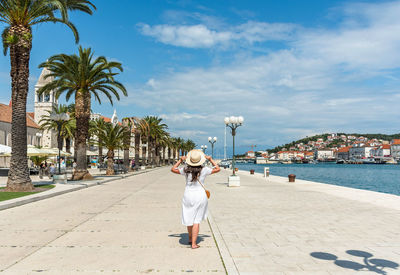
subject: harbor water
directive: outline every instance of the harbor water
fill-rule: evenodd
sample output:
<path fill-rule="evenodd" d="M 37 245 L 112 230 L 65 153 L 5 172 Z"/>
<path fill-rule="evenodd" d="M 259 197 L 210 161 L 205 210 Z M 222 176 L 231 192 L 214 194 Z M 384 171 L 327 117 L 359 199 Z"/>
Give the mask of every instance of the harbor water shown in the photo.
<path fill-rule="evenodd" d="M 371 165 L 359 164 L 361 165 L 351 164 L 321 163 L 315 164 L 251 164 L 237 163 L 236 166 L 241 170 L 250 170 L 254 168 L 255 172 L 262 173 L 264 172 L 264 167 L 269 167 L 271 175 L 281 176 L 286 177 L 290 174 L 295 174 L 297 179 L 300 179 L 355 188 L 393 194 L 400 196 L 400 165 Z"/>

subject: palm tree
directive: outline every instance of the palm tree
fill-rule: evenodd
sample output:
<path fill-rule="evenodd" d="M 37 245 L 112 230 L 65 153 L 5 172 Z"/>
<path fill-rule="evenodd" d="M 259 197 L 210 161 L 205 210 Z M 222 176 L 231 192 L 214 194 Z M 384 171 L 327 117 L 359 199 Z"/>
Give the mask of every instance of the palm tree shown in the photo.
<path fill-rule="evenodd" d="M 100 132 L 103 128 L 104 129 L 106 123 L 103 118 L 98 118 L 100 119 L 91 120 L 89 124 L 89 133 L 91 137 L 95 135 L 97 139 L 100 139 L 99 134 L 99 130 Z M 101 141 L 100 140 L 98 144 L 99 158 L 99 163 L 103 163 L 103 149 Z"/>
<path fill-rule="evenodd" d="M 88 136 L 89 125 L 91 105 L 91 100 L 93 96 L 101 105 L 100 93 L 106 96 L 113 105 L 112 94 L 119 100 L 120 98 L 118 91 L 119 90 L 127 97 L 127 92 L 124 86 L 119 82 L 115 80 L 114 76 L 118 74 L 112 70 L 116 69 L 122 72 L 123 70 L 121 64 L 117 62 L 110 62 L 103 56 L 97 57 L 94 61 L 92 49 L 85 49 L 79 46 L 79 55 L 71 55 L 61 54 L 50 57 L 48 61 L 39 65 L 40 68 L 47 68 L 50 72 L 46 77 L 54 77 L 54 80 L 46 84 L 38 90 L 38 94 L 47 93 L 54 90 L 56 98 L 59 98 L 61 94 L 66 93 L 67 102 L 71 96 L 75 96 L 75 113 L 77 128 L 75 136 L 75 140 L 77 151 L 77 165 L 73 175 L 73 180 L 88 179 L 93 178 L 87 170 L 86 149 L 86 143 Z"/>
<path fill-rule="evenodd" d="M 166 152 L 166 148 L 169 147 L 169 141 L 170 137 L 169 133 L 168 133 L 164 131 L 164 133 L 160 138 L 158 142 L 159 146 L 162 148 L 161 163 L 162 165 L 166 165 L 166 161 L 165 156 Z"/>
<path fill-rule="evenodd" d="M 135 169 L 137 170 L 139 166 L 140 162 L 140 149 L 142 136 L 145 136 L 148 131 L 147 125 L 145 121 L 143 119 L 136 117 L 127 117 L 122 120 L 126 122 L 125 123 L 130 129 L 134 134 L 134 141 L 135 147 L 134 145 L 135 153 Z"/>
<path fill-rule="evenodd" d="M 12 128 L 11 132 L 12 146 L 12 150 L 9 174 L 7 184 L 7 191 L 29 191 L 33 190 L 33 186 L 31 182 L 27 160 L 27 140 L 26 117 L 26 105 L 29 83 L 29 68 L 30 54 L 32 47 L 32 27 L 46 22 L 60 23 L 64 24 L 70 28 L 74 34 L 76 43 L 79 39 L 78 33 L 75 27 L 69 20 L 68 15 L 68 11 L 77 10 L 90 14 L 95 7 L 90 1 L 82 0 L 0 0 L 0 23 L 5 25 L 2 35 L 3 51 L 5 56 L 10 49 L 11 77 L 12 99 Z M 58 18 L 55 14 L 59 14 Z"/>
<path fill-rule="evenodd" d="M 129 119 L 125 118 L 122 120 L 122 124 L 130 134 L 126 136 L 123 142 L 123 155 L 124 153 L 123 162 L 123 166 L 124 164 L 126 171 L 130 170 L 130 164 L 129 155 L 130 151 L 129 151 L 131 143 L 132 124 L 131 123 Z"/>
<path fill-rule="evenodd" d="M 184 140 L 182 138 L 178 137 L 176 140 L 176 145 L 178 153 L 178 159 L 179 157 L 179 156 L 183 156 L 184 154 Z"/>
<path fill-rule="evenodd" d="M 90 143 L 107 148 L 107 169 L 106 174 L 111 175 L 115 174 L 114 169 L 114 151 L 117 149 L 122 149 L 124 145 L 124 139 L 130 137 L 130 133 L 127 128 L 119 124 L 113 124 L 108 122 L 104 123 L 103 128 L 99 129 L 97 135 L 98 135 L 98 139 Z"/>
<path fill-rule="evenodd" d="M 62 121 L 58 122 L 51 117 L 52 114 L 60 114 L 68 112 L 68 106 L 64 105 L 60 105 L 58 106 L 54 106 L 51 111 L 47 111 L 49 114 L 44 115 L 39 122 L 41 129 L 49 131 L 53 130 L 57 131 L 57 146 L 59 150 L 62 150 L 63 148 L 64 139 L 71 138 L 75 130 L 75 124 L 74 119 L 70 119 L 67 121 Z"/>
<path fill-rule="evenodd" d="M 151 153 L 151 162 L 152 166 L 154 166 L 156 161 L 156 155 L 158 158 L 158 154 L 159 146 L 158 142 L 162 137 L 164 134 L 165 136 L 165 131 L 168 127 L 166 124 L 162 123 L 161 124 L 162 118 L 161 118 L 154 116 L 146 116 L 144 119 L 146 122 L 148 126 L 148 131 L 147 135 L 148 139 L 148 143 L 150 147 Z"/>
<path fill-rule="evenodd" d="M 186 153 L 192 150 L 196 147 L 196 144 L 190 139 L 189 139 L 185 141 L 185 145 Z"/>

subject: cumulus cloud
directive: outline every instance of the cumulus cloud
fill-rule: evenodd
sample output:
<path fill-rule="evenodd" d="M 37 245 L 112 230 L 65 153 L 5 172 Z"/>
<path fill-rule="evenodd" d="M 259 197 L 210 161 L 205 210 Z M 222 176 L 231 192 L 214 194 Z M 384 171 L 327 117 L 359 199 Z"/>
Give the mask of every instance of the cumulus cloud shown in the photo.
<path fill-rule="evenodd" d="M 249 55 L 242 59 L 235 59 L 233 63 L 213 65 L 207 68 L 193 68 L 183 71 L 170 73 L 150 79 L 148 84 L 131 94 L 133 101 L 143 107 L 151 106 L 162 111 L 164 120 L 178 133 L 184 134 L 197 140 L 206 140 L 208 135 L 217 135 L 222 141 L 224 126 L 222 117 L 232 115 L 244 115 L 245 123 L 238 132 L 238 141 L 244 145 L 254 143 L 268 145 L 275 145 L 308 135 L 324 132 L 382 132 L 391 133 L 398 132 L 395 122 L 400 119 L 400 111 L 392 105 L 399 97 L 400 38 L 398 34 L 400 29 L 400 1 L 379 4 L 366 4 L 348 5 L 343 9 L 344 16 L 342 21 L 336 28 L 326 29 L 319 28 L 307 29 L 288 24 L 250 21 L 239 26 L 233 26 L 224 30 L 213 30 L 203 25 L 188 26 L 146 25 L 140 26 L 143 34 L 151 36 L 164 43 L 182 47 L 207 48 L 239 41 L 250 43 L 271 40 L 284 40 L 288 47 L 256 56 Z"/>
<path fill-rule="evenodd" d="M 152 37 L 165 44 L 190 48 L 209 48 L 220 45 L 227 45 L 232 42 L 241 41 L 251 43 L 273 40 L 288 40 L 296 28 L 295 24 L 271 23 L 248 21 L 250 22 L 223 30 L 214 30 L 203 24 L 191 25 L 169 25 L 167 24 L 151 26 L 147 24 L 137 24 L 142 34 Z"/>

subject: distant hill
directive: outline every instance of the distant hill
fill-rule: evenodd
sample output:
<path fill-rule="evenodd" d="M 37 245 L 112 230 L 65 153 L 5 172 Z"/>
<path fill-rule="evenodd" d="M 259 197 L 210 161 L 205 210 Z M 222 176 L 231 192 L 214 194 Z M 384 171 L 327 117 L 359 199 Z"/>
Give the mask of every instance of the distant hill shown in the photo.
<path fill-rule="evenodd" d="M 310 137 L 308 137 L 279 146 L 276 147 L 272 149 L 269 149 L 265 150 L 271 153 L 275 153 L 280 151 L 284 148 L 288 149 L 293 146 L 295 146 L 300 143 L 306 144 L 310 141 L 316 141 L 321 138 L 325 141 L 328 139 L 326 138 L 332 134 L 326 133 L 324 134 L 317 135 Z M 387 135 L 385 134 L 365 134 L 349 133 L 351 134 L 343 133 L 337 133 L 338 137 L 342 135 L 359 137 L 361 136 L 365 137 L 369 139 L 373 139 L 384 140 L 389 141 L 393 139 L 400 139 L 400 133 L 398 134 Z M 343 141 L 339 139 L 338 139 L 331 142 L 328 147 L 333 147 L 342 143 L 343 143 Z"/>

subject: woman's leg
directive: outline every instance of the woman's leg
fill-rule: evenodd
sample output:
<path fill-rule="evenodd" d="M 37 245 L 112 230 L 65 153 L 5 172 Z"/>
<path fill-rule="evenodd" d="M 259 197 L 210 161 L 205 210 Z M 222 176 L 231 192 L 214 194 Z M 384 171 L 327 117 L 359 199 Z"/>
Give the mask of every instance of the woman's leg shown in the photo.
<path fill-rule="evenodd" d="M 199 224 L 193 224 L 192 231 L 192 248 L 198 248 L 199 246 L 197 244 L 197 239 L 199 231 Z"/>
<path fill-rule="evenodd" d="M 193 226 L 187 226 L 188 234 L 189 238 L 189 242 L 191 245 L 192 239 L 192 230 Z"/>

